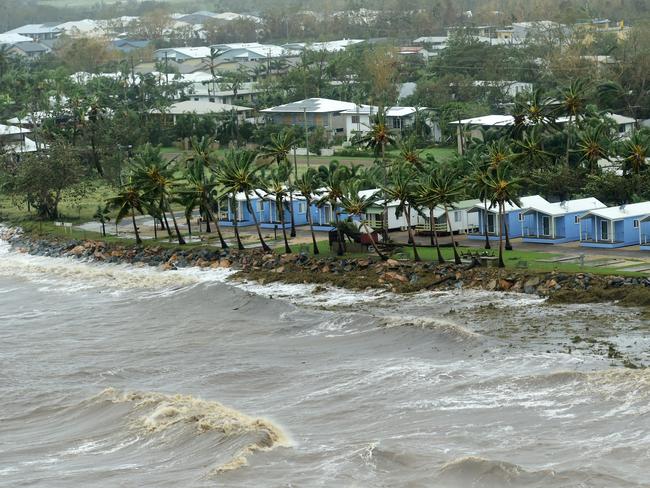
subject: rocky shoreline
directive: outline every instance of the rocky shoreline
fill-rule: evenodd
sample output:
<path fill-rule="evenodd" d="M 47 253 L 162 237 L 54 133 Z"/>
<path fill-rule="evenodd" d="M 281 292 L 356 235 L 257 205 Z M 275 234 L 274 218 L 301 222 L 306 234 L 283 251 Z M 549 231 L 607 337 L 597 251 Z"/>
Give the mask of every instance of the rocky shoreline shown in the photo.
<path fill-rule="evenodd" d="M 238 271 L 233 277 L 253 280 L 263 283 L 273 282 L 304 283 L 331 285 L 357 290 L 379 288 L 398 293 L 406 293 L 430 290 L 476 289 L 499 292 L 515 292 L 547 297 L 550 303 L 581 303 L 615 301 L 623 305 L 636 306 L 650 306 L 650 279 L 629 277 L 596 275 L 588 273 L 539 272 L 520 270 L 474 267 L 449 263 L 442 264 L 392 260 L 382 261 L 374 257 L 362 258 L 316 257 L 303 254 L 291 254 L 265 253 L 260 250 L 244 250 L 207 248 L 189 249 L 114 244 L 95 240 L 65 240 L 55 236 L 47 237 L 25 234 L 16 229 L 5 229 L 0 232 L 0 239 L 7 241 L 15 251 L 35 255 L 57 257 L 65 256 L 113 264 L 126 263 L 138 266 L 154 266 L 169 271 L 184 267 L 215 268 L 228 268 Z"/>

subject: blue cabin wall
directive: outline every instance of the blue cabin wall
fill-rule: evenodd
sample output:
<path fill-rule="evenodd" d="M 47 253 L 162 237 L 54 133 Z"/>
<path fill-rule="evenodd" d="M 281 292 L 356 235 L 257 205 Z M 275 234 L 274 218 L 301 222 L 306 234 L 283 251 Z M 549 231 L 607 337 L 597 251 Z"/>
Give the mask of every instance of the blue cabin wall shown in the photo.
<path fill-rule="evenodd" d="M 519 215 L 521 211 L 519 209 L 506 213 L 504 221 L 508 224 L 508 234 L 510 238 L 517 238 L 522 236 L 522 224 L 519 220 Z M 482 210 L 478 211 L 478 233 L 468 234 L 467 238 L 471 240 L 478 240 L 485 239 L 484 223 L 485 219 L 485 212 Z M 499 240 L 499 217 L 498 213 L 488 212 L 494 216 L 495 220 L 495 232 L 488 234 L 488 239 L 493 240 Z"/>
<path fill-rule="evenodd" d="M 589 220 L 592 229 L 589 235 L 589 240 L 582 240 L 581 245 L 585 247 L 616 248 L 639 244 L 639 229 L 634 227 L 634 222 L 642 218 L 642 216 L 633 216 L 613 222 L 613 243 L 612 240 L 612 235 L 608 235 L 607 240 L 603 240 L 601 226 L 603 222 L 607 222 L 608 228 L 608 233 L 612 233 L 612 228 L 611 221 L 597 216 L 589 216 L 583 219 L 583 237 L 585 232 L 584 227 L 585 222 Z M 597 241 L 593 240 L 597 237 Z"/>

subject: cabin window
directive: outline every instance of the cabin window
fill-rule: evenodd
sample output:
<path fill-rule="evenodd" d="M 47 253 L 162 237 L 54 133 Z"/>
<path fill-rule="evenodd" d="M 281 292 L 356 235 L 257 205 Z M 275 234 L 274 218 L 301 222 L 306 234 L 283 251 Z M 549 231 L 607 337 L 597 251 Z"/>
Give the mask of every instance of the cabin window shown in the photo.
<path fill-rule="evenodd" d="M 523 222 L 524 221 L 524 217 L 523 213 L 520 212 L 518 215 L 518 220 L 519 222 Z"/>
<path fill-rule="evenodd" d="M 574 224 L 578 225 L 580 222 L 580 217 L 576 215 L 575 217 L 574 215 Z"/>
<path fill-rule="evenodd" d="M 459 211 L 455 211 L 454 214 L 454 222 L 461 222 L 461 212 Z"/>
<path fill-rule="evenodd" d="M 306 203 L 304 202 L 300 202 L 298 206 L 298 212 L 299 214 L 303 214 L 306 213 Z"/>
<path fill-rule="evenodd" d="M 639 220 L 635 219 L 634 221 L 633 219 L 633 227 L 636 229 L 640 228 L 639 227 Z"/>
<path fill-rule="evenodd" d="M 353 115 L 352 118 L 352 123 L 355 124 L 359 124 L 360 122 L 360 116 L 356 115 Z"/>
<path fill-rule="evenodd" d="M 256 203 L 256 208 L 258 212 L 262 212 L 263 210 L 264 202 L 262 200 L 258 200 Z"/>

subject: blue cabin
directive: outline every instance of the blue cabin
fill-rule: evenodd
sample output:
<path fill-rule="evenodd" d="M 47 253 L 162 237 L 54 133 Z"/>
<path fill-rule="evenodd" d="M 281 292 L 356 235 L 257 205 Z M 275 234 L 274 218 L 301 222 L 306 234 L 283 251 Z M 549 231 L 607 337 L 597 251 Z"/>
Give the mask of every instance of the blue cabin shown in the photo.
<path fill-rule="evenodd" d="M 645 251 L 650 251 L 650 215 L 644 217 L 639 220 L 639 238 L 640 250 Z"/>
<path fill-rule="evenodd" d="M 254 225 L 254 219 L 252 213 L 254 211 L 259 223 L 268 218 L 268 209 L 264 201 L 260 196 L 266 196 L 264 192 L 259 191 L 249 193 L 250 205 L 250 209 L 247 203 L 245 193 L 239 193 L 233 197 L 228 198 L 221 202 L 219 209 L 219 216 L 220 224 L 226 227 L 232 226 L 235 216 L 237 219 L 237 225 L 242 227 Z"/>
<path fill-rule="evenodd" d="M 504 210 L 504 219 L 502 223 L 500 218 L 498 206 L 491 206 L 489 202 L 480 203 L 473 206 L 468 212 L 470 214 L 478 213 L 478 233 L 469 234 L 467 239 L 476 240 L 485 240 L 486 231 L 489 240 L 498 240 L 501 234 L 505 234 L 504 229 L 507 224 L 508 236 L 512 238 L 522 237 L 523 228 L 522 223 L 523 215 L 523 211 L 533 205 L 549 204 L 546 200 L 539 195 L 525 197 L 520 198 L 521 207 L 506 203 Z"/>
<path fill-rule="evenodd" d="M 605 208 L 604 204 L 595 198 L 585 198 L 581 199 L 552 203 L 535 202 L 522 212 L 522 242 L 534 243 L 555 244 L 580 240 L 581 227 L 580 218 L 584 213 L 594 209 Z M 591 221 L 585 221 L 582 226 L 582 232 L 591 232 Z"/>
<path fill-rule="evenodd" d="M 642 223 L 650 214 L 650 202 L 639 203 L 593 210 L 583 215 L 580 219 L 581 234 L 580 245 L 585 247 L 602 248 L 617 248 L 640 244 L 644 241 L 644 232 L 643 228 L 648 224 Z"/>

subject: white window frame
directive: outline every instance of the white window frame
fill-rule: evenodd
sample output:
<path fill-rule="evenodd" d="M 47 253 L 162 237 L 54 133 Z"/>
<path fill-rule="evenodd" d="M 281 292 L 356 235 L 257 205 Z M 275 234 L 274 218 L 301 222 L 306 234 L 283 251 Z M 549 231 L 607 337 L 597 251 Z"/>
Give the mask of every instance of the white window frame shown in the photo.
<path fill-rule="evenodd" d="M 461 222 L 462 220 L 462 212 L 458 210 L 456 211 L 454 211 L 454 222 L 457 223 Z"/>
<path fill-rule="evenodd" d="M 264 208 L 264 202 L 262 199 L 258 199 L 256 202 L 256 211 L 259 213 L 263 212 Z"/>
<path fill-rule="evenodd" d="M 576 215 L 575 217 L 574 215 L 574 223 L 575 225 L 579 225 L 580 223 L 580 216 Z"/>
<path fill-rule="evenodd" d="M 299 202 L 298 207 L 298 212 L 299 214 L 303 214 L 306 213 L 306 202 Z"/>
<path fill-rule="evenodd" d="M 524 222 L 524 216 L 523 212 L 519 212 L 518 215 L 518 221 L 520 222 Z"/>
<path fill-rule="evenodd" d="M 640 221 L 638 219 L 634 219 L 633 222 L 633 227 L 634 229 L 638 229 L 640 225 Z"/>

